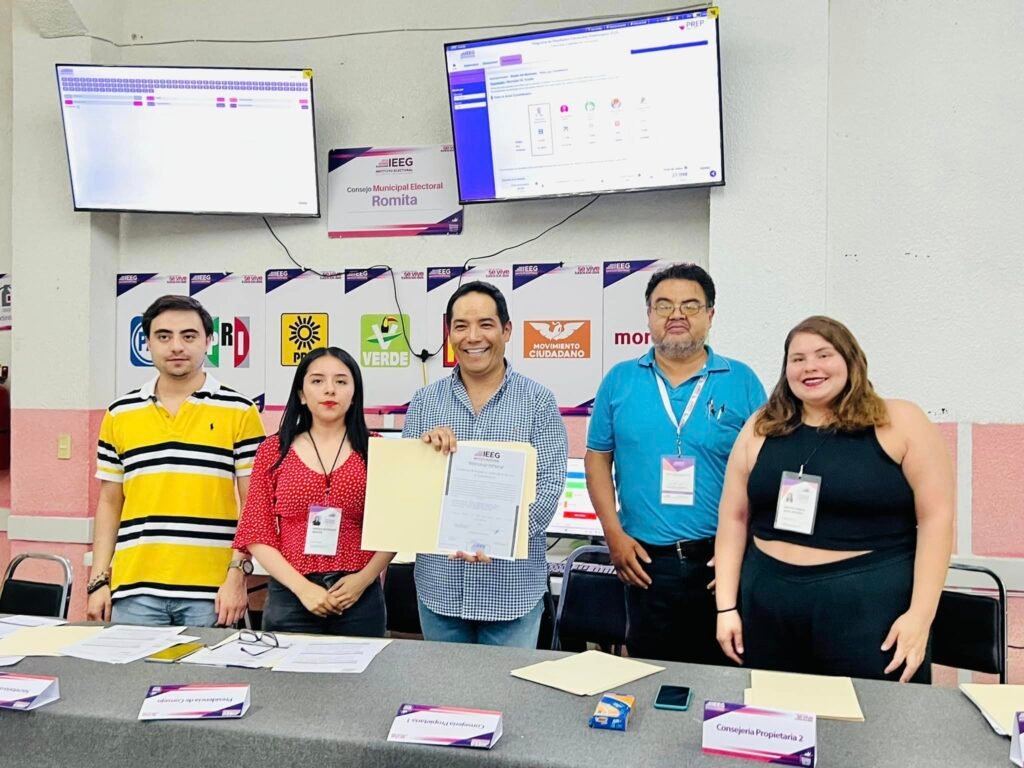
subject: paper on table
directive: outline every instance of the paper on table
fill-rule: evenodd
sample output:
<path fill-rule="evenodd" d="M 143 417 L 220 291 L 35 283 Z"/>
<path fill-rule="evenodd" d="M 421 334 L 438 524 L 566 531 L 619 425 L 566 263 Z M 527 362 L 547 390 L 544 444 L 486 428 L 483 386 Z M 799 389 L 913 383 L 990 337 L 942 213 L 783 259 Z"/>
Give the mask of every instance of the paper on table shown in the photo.
<path fill-rule="evenodd" d="M 639 679 L 664 670 L 664 667 L 654 665 L 597 651 L 587 651 L 557 660 L 543 662 L 511 671 L 512 676 L 583 696 L 592 695 L 614 689 Z"/>
<path fill-rule="evenodd" d="M 274 664 L 273 670 L 280 672 L 336 673 L 363 673 L 379 652 L 390 643 L 390 639 L 361 639 L 333 638 L 335 639 L 304 642 L 293 645 L 282 660 Z"/>
<path fill-rule="evenodd" d="M 0 638 L 4 637 L 24 627 L 49 626 L 59 626 L 67 623 L 65 620 L 51 617 L 45 617 L 25 615 L 11 615 L 0 618 Z"/>
<path fill-rule="evenodd" d="M 452 550 L 440 550 L 438 544 L 447 462 L 446 457 L 429 445 L 417 440 L 395 440 L 371 438 L 369 442 L 367 485 L 361 548 L 372 551 L 398 551 L 448 554 Z M 457 450 L 477 448 L 500 450 L 504 448 L 527 451 L 521 509 L 516 530 L 514 557 L 520 560 L 528 556 L 529 519 L 528 510 L 536 495 L 537 458 L 535 449 L 528 443 L 460 441 Z"/>
<path fill-rule="evenodd" d="M 192 654 L 182 659 L 177 663 L 206 665 L 241 667 L 254 669 L 271 667 L 285 656 L 292 645 L 297 641 L 307 639 L 322 639 L 323 635 L 306 635 L 274 633 L 279 645 L 275 646 L 256 643 L 240 643 L 240 632 L 235 632 L 215 645 Z"/>
<path fill-rule="evenodd" d="M 959 686 L 960 690 L 974 703 L 996 733 L 1003 736 L 1008 736 L 1012 733 L 1013 721 L 1016 712 L 1024 710 L 1024 685 L 1008 685 L 965 683 Z"/>
<path fill-rule="evenodd" d="M 16 664 L 22 660 L 25 656 L 2 656 L 0 659 L 0 667 L 12 666 Z"/>
<path fill-rule="evenodd" d="M 115 625 L 104 629 L 92 637 L 64 649 L 63 655 L 88 660 L 108 663 L 121 664 L 139 660 L 184 641 L 184 636 L 179 635 L 185 627 L 148 627 Z"/>
<path fill-rule="evenodd" d="M 0 639 L 0 656 L 16 655 L 25 656 L 60 656 L 65 648 L 92 637 L 102 631 L 103 627 L 99 626 L 43 626 L 39 627 L 26 627 Z"/>
<path fill-rule="evenodd" d="M 746 689 L 744 701 L 747 705 L 778 709 L 791 712 L 813 713 L 820 718 L 856 722 L 864 722 L 864 717 L 851 678 L 775 672 L 760 670 L 751 670 L 751 688 Z"/>

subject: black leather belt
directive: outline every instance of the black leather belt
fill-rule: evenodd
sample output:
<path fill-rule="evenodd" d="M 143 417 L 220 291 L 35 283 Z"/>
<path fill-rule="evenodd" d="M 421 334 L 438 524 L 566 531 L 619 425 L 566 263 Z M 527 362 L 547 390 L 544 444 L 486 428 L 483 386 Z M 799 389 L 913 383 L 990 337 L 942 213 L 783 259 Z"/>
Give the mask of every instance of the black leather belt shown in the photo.
<path fill-rule="evenodd" d="M 682 540 L 668 545 L 656 545 L 643 542 L 638 542 L 651 557 L 664 557 L 669 556 L 681 559 L 709 561 L 714 554 L 714 537 L 698 540 Z"/>

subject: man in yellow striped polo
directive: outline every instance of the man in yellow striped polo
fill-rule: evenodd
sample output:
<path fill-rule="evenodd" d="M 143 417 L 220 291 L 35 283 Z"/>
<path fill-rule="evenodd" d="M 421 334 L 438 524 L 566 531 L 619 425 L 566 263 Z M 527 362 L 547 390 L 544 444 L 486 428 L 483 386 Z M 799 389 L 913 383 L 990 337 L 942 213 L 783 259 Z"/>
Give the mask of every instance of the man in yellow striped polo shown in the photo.
<path fill-rule="evenodd" d="M 100 429 L 96 477 L 102 481 L 95 521 L 91 578 L 88 584 L 88 618 L 127 624 L 190 626 L 232 625 L 243 616 L 247 602 L 245 575 L 252 570 L 247 556 L 231 549 L 240 506 L 245 501 L 253 457 L 265 434 L 254 402 L 221 384 L 202 368 L 213 336 L 213 318 L 194 298 L 164 295 L 143 313 L 142 325 L 158 375 L 146 385 L 115 400 L 107 410 Z"/>

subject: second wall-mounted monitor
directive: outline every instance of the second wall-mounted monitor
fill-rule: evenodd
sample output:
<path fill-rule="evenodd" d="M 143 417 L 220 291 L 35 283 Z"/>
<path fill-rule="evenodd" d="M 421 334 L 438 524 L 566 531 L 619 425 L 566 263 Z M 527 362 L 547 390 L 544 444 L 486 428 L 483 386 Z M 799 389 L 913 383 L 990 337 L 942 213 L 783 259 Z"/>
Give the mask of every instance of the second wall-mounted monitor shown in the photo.
<path fill-rule="evenodd" d="M 724 184 L 718 25 L 718 8 L 625 20 L 445 45 L 450 104 L 461 202 L 468 203 Z"/>
<path fill-rule="evenodd" d="M 75 210 L 101 211 L 319 216 L 319 211 L 311 70 L 122 66 L 58 64 L 56 69 Z"/>

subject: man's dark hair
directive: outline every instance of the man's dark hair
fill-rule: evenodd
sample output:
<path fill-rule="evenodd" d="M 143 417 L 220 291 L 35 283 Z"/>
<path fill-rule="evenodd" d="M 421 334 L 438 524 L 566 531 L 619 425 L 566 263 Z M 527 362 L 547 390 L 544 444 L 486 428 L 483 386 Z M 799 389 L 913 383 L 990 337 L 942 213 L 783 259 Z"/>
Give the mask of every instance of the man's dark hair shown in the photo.
<path fill-rule="evenodd" d="M 153 321 L 159 315 L 168 311 L 194 311 L 199 315 L 206 338 L 213 335 L 213 320 L 208 311 L 195 299 L 187 296 L 179 295 L 165 295 L 155 300 L 144 312 L 142 318 L 142 324 L 144 335 L 148 340 Z"/>
<path fill-rule="evenodd" d="M 454 304 L 460 298 L 470 293 L 479 293 L 484 294 L 492 298 L 496 305 L 498 318 L 502 328 L 511 321 L 505 297 L 499 289 L 490 283 L 479 281 L 472 281 L 464 284 L 456 290 L 448 301 L 445 318 L 446 324 L 449 328 L 452 321 Z"/>
<path fill-rule="evenodd" d="M 700 285 L 705 295 L 705 301 L 708 308 L 714 308 L 716 293 L 713 281 L 709 274 L 701 267 L 692 263 L 681 263 L 672 265 L 653 274 L 648 283 L 645 293 L 645 301 L 649 307 L 651 296 L 658 284 L 663 281 L 669 279 L 686 280 L 696 282 Z"/>

